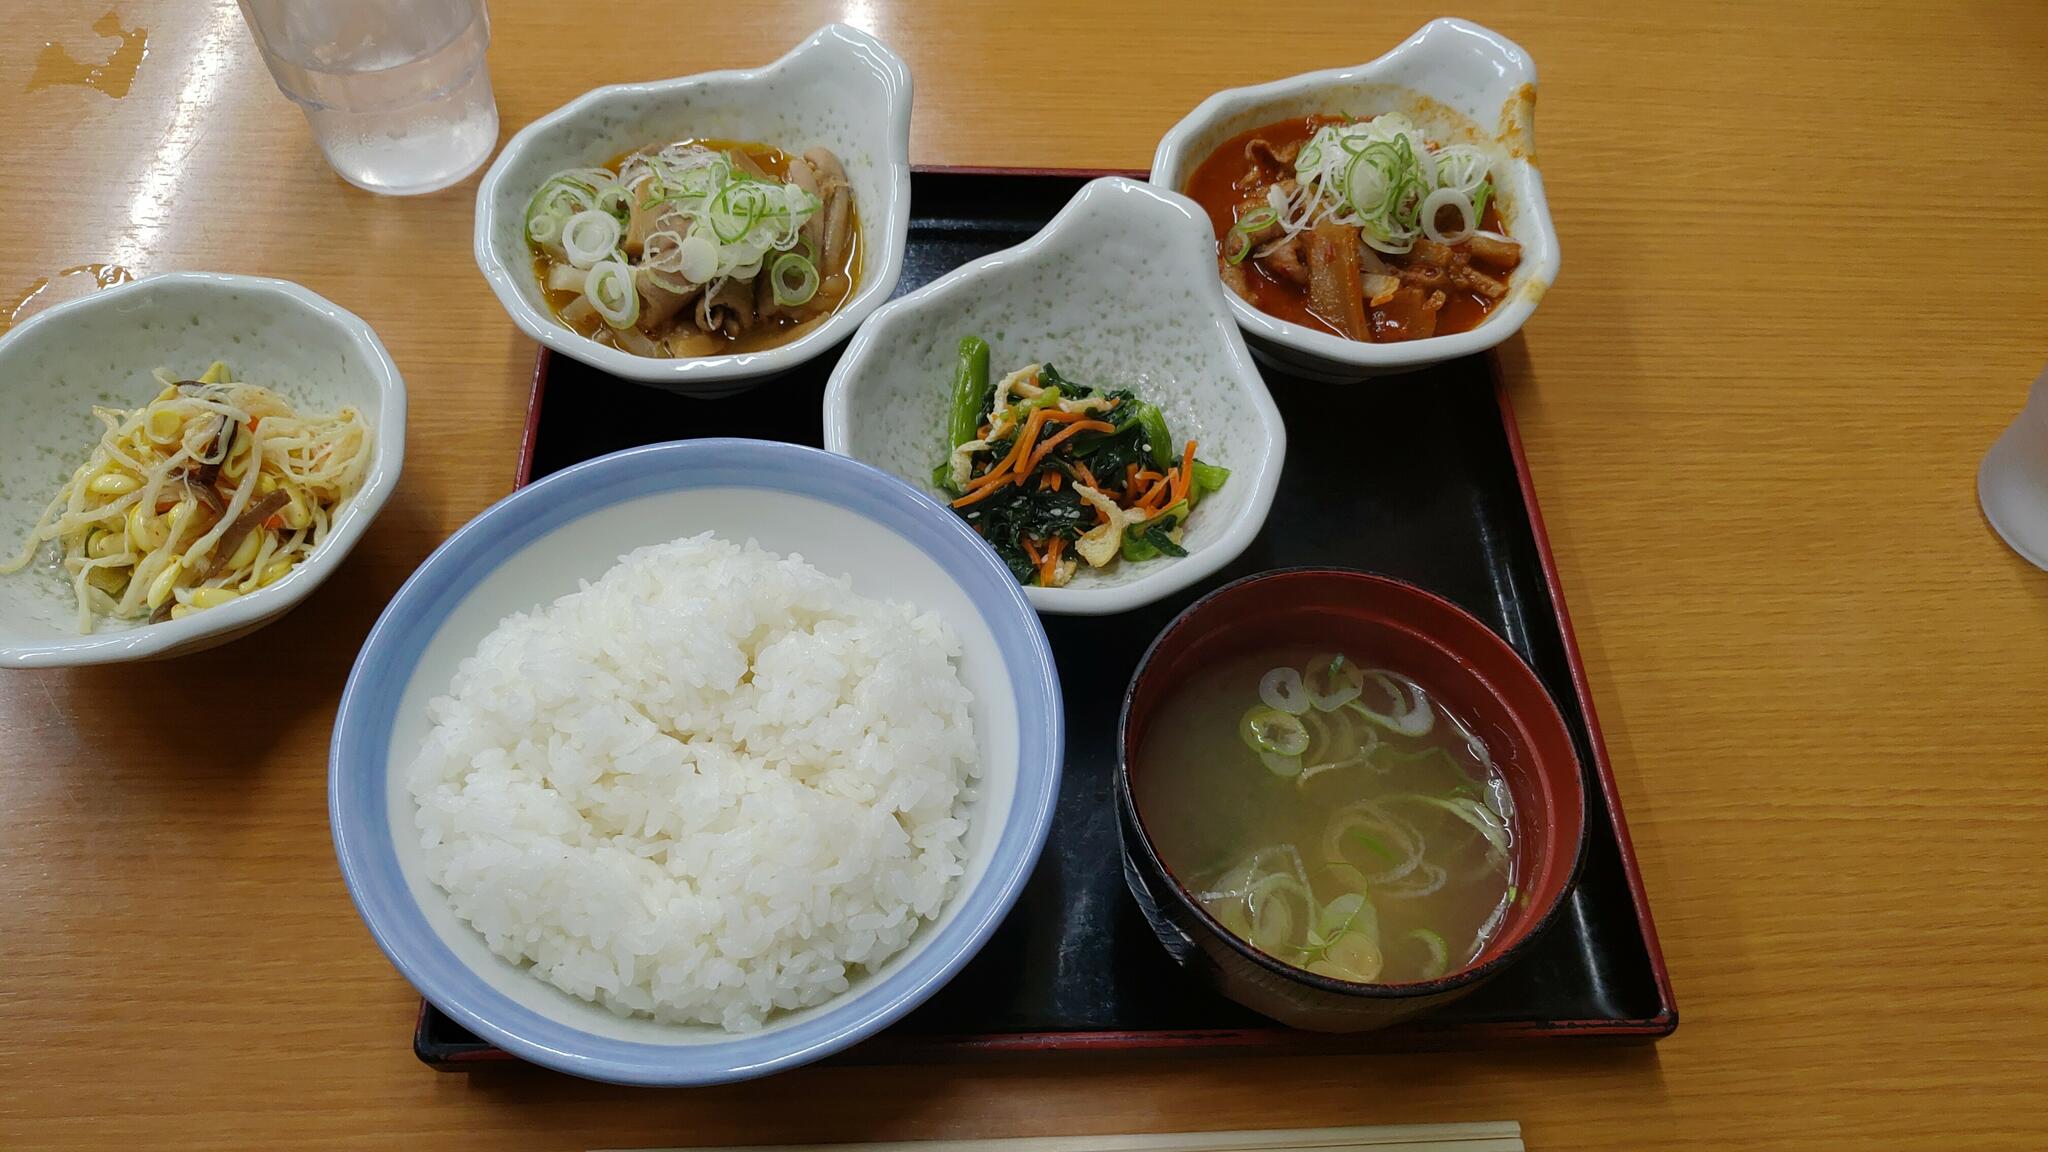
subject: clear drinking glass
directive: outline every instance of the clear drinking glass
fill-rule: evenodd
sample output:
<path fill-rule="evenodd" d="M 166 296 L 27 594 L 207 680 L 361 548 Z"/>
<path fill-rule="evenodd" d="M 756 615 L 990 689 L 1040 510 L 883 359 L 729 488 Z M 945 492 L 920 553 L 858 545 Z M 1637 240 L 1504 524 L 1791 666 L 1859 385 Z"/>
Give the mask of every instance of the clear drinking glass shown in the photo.
<path fill-rule="evenodd" d="M 238 0 L 279 88 L 303 108 L 316 140 L 333 169 L 347 181 L 374 192 L 400 195 L 430 192 L 458 182 L 482 164 L 496 147 L 498 117 L 486 61 L 490 27 L 484 0 Z"/>
<path fill-rule="evenodd" d="M 1988 521 L 2014 551 L 2038 567 L 2048 570 L 2048 369 L 2032 383 L 2026 406 L 1989 450 L 1977 473 L 1980 504 Z"/>

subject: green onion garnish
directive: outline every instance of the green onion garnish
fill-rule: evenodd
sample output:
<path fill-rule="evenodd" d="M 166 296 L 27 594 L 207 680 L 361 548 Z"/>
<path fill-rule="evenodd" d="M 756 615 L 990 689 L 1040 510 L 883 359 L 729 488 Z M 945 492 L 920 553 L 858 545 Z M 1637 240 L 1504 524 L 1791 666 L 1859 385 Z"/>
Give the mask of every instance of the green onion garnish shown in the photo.
<path fill-rule="evenodd" d="M 799 306 L 809 302 L 816 294 L 820 283 L 817 269 L 809 259 L 795 253 L 785 253 L 776 259 L 770 270 L 772 292 L 777 303 L 787 307 Z"/>

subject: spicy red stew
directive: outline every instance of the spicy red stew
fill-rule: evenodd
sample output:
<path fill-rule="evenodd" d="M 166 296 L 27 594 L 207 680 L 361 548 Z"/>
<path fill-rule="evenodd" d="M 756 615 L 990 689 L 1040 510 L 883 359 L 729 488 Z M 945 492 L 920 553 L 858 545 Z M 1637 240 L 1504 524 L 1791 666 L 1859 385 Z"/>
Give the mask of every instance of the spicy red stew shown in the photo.
<path fill-rule="evenodd" d="M 1509 279 L 1521 260 L 1521 246 L 1507 235 L 1484 157 L 1468 145 L 1442 150 L 1395 116 L 1380 125 L 1338 116 L 1308 116 L 1260 126 L 1227 140 L 1193 172 L 1185 192 L 1208 212 L 1219 239 L 1218 266 L 1226 285 L 1254 306 L 1278 318 L 1356 340 L 1388 343 L 1467 331 L 1478 325 L 1509 292 Z"/>

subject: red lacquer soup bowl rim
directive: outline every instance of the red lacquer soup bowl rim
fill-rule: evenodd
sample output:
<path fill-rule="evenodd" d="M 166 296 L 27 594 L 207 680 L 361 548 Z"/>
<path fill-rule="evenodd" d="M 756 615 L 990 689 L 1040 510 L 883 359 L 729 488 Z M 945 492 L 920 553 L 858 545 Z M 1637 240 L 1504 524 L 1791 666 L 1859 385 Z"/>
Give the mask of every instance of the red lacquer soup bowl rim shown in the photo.
<path fill-rule="evenodd" d="M 1169 882 L 1174 899 L 1198 918 L 1212 934 L 1259 967 L 1309 988 L 1365 1000 L 1428 997 L 1476 984 L 1513 961 L 1558 918 L 1582 868 L 1588 838 L 1584 776 L 1570 728 L 1542 680 L 1504 639 L 1456 603 L 1407 581 L 1367 570 L 1322 566 L 1305 566 L 1264 571 L 1223 585 L 1190 604 L 1158 634 L 1139 661 L 1124 695 L 1118 726 L 1117 794 L 1149 864 Z M 1546 795 L 1553 817 L 1556 804 L 1577 802 L 1579 827 L 1571 861 L 1540 915 L 1526 921 L 1527 927 L 1491 958 L 1431 980 L 1395 983 L 1360 983 L 1329 978 L 1289 965 L 1254 947 L 1223 926 L 1197 901 L 1156 852 L 1131 788 L 1131 721 L 1133 704 L 1156 656 L 1185 628 L 1224 597 L 1256 583 L 1300 577 L 1318 577 L 1366 583 L 1448 612 L 1470 635 L 1451 637 L 1425 632 L 1394 615 L 1381 621 L 1449 654 L 1505 710 L 1533 765 L 1537 758 L 1533 728 L 1551 725 L 1571 758 L 1570 773 L 1531 772 L 1544 778 L 1569 777 L 1568 796 Z M 1542 702 L 1533 708 L 1515 703 L 1466 655 L 1474 644 L 1492 647 L 1534 693 L 1523 698 Z"/>

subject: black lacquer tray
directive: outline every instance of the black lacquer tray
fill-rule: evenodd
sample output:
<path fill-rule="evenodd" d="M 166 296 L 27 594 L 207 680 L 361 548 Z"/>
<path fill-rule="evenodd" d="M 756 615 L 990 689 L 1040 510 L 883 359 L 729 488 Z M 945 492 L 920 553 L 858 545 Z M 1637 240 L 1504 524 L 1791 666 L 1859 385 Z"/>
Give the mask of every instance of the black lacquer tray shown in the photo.
<path fill-rule="evenodd" d="M 1561 1036 L 1654 1039 L 1674 1030 L 1678 1017 L 1507 400 L 1486 357 L 1473 357 L 1378 384 L 1334 387 L 1265 372 L 1290 434 L 1282 484 L 1263 532 L 1239 561 L 1181 595 L 1117 617 L 1044 618 L 1065 682 L 1069 749 L 1055 823 L 1039 866 L 1013 912 L 974 961 L 926 1004 L 885 1033 L 837 1057 L 846 1062 L 946 1060 L 972 1053 L 1061 1049 L 1257 1048 L 1281 1052 L 1461 1047 Z M 1261 570 L 1307 563 L 1359 567 L 1411 580 L 1459 602 L 1507 639 L 1542 676 L 1573 730 L 1589 785 L 1589 852 L 1564 914 L 1519 963 L 1473 994 L 1425 1019 L 1361 1037 L 1289 1031 L 1212 994 L 1178 971 L 1152 936 L 1123 885 L 1112 787 L 1116 709 L 1140 653 L 1176 612 L 1218 584 Z M 677 438 L 740 436 L 821 444 L 821 397 L 836 351 L 760 389 L 727 400 L 684 400 L 541 352 L 518 482 L 621 448 Z M 899 294 L 1035 233 L 1093 173 L 920 169 L 913 178 L 914 213 Z M 424 1003 L 414 1038 L 418 1057 L 435 1067 L 464 1071 L 512 1060 Z"/>

